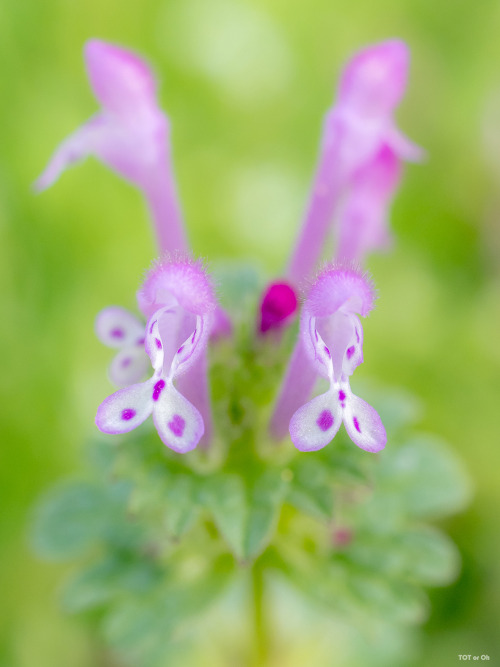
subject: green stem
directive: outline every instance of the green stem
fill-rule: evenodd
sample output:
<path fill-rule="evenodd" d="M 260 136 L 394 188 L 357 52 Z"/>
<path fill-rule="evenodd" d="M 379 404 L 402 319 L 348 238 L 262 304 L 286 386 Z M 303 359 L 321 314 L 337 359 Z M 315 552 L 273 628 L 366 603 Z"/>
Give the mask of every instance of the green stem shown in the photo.
<path fill-rule="evenodd" d="M 254 649 L 255 663 L 256 667 L 266 667 L 268 656 L 268 642 L 267 625 L 265 615 L 265 605 L 263 568 L 258 561 L 253 564 L 252 571 L 253 599 L 254 640 Z"/>

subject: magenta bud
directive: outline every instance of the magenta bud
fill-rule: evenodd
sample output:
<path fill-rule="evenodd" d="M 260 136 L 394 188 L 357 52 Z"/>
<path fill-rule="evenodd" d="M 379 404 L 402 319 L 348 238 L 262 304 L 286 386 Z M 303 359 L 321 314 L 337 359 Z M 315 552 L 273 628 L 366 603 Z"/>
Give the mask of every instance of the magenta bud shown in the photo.
<path fill-rule="evenodd" d="M 277 329 L 283 327 L 292 317 L 296 313 L 298 305 L 297 295 L 293 287 L 287 282 L 271 283 L 264 293 L 260 308 L 260 314 L 261 316 L 259 328 L 261 333 L 265 333 L 272 329 Z"/>

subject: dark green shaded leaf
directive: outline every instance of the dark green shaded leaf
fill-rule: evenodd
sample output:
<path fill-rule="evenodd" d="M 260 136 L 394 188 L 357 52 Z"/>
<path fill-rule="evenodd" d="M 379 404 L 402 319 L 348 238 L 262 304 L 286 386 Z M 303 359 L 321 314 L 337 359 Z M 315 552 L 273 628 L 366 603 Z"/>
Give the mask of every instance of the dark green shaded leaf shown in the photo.
<path fill-rule="evenodd" d="M 289 502 L 299 509 L 321 519 L 331 519 L 333 515 L 333 486 L 328 469 L 320 459 L 308 459 L 301 456 L 292 469 L 294 475 L 290 485 L 288 496 Z"/>

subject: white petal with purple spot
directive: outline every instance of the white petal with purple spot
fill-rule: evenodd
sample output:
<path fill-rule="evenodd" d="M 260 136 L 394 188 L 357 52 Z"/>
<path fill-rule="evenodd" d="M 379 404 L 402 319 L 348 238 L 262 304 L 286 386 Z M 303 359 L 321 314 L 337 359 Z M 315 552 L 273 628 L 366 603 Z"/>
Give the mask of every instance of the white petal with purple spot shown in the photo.
<path fill-rule="evenodd" d="M 185 453 L 196 447 L 204 433 L 204 423 L 200 412 L 184 397 L 175 389 L 171 383 L 167 383 L 157 391 L 153 412 L 153 417 L 156 428 L 164 444 L 171 449 L 179 453 Z"/>
<path fill-rule="evenodd" d="M 138 345 L 125 348 L 119 352 L 112 361 L 109 368 L 109 375 L 110 379 L 116 386 L 125 387 L 141 381 L 150 368 L 150 363 L 143 346 Z"/>
<path fill-rule="evenodd" d="M 102 432 L 115 434 L 129 432 L 141 424 L 151 413 L 153 408 L 152 391 L 157 378 L 153 377 L 146 382 L 134 385 L 118 391 L 110 396 L 99 406 L 96 417 L 96 425 Z"/>
<path fill-rule="evenodd" d="M 302 451 L 314 451 L 322 448 L 329 444 L 338 431 L 342 420 L 341 407 L 335 391 L 329 391 L 313 399 L 298 409 L 294 414 L 290 422 L 289 429 L 292 441 L 297 448 Z"/>
<path fill-rule="evenodd" d="M 145 329 L 144 325 L 137 317 L 127 310 L 118 306 L 112 306 L 102 310 L 97 316 L 95 324 L 95 328 L 96 334 L 100 341 L 109 347 L 118 348 L 129 346 L 137 344 L 144 339 Z"/>
<path fill-rule="evenodd" d="M 354 443 L 359 447 L 367 451 L 374 453 L 380 451 L 385 447 L 387 440 L 386 431 L 376 410 L 363 400 L 351 393 L 348 397 L 346 401 L 343 418 L 344 423 L 349 436 Z"/>

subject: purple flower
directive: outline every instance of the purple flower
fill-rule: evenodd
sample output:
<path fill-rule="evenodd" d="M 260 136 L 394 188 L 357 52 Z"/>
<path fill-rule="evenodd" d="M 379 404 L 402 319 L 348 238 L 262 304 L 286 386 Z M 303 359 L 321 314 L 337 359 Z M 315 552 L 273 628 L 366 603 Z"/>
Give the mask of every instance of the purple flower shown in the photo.
<path fill-rule="evenodd" d="M 372 284 L 360 271 L 348 265 L 331 265 L 321 272 L 308 293 L 301 316 L 299 350 L 292 359 L 291 370 L 285 380 L 272 423 L 272 429 L 279 434 L 283 419 L 290 416 L 289 431 L 293 442 L 299 450 L 309 451 L 320 449 L 328 444 L 338 431 L 342 421 L 350 437 L 356 445 L 370 452 L 380 451 L 386 445 L 386 433 L 377 412 L 363 400 L 353 394 L 348 379 L 363 360 L 363 330 L 358 315 L 366 316 L 373 307 L 375 296 Z M 318 374 L 327 379 L 330 385 L 328 391 L 297 408 L 296 403 L 302 393 L 296 387 L 305 381 L 308 395 Z"/>
<path fill-rule="evenodd" d="M 170 162 L 169 127 L 167 118 L 157 105 L 155 80 L 150 69 L 142 59 L 125 49 L 97 40 L 89 40 L 85 47 L 85 60 L 92 89 L 102 109 L 87 122 L 61 143 L 44 171 L 35 184 L 36 190 L 44 190 L 55 182 L 66 168 L 75 162 L 89 155 L 94 155 L 126 179 L 132 182 L 142 190 L 149 204 L 155 223 L 160 248 L 163 252 L 188 251 L 179 204 L 177 200 Z"/>
<path fill-rule="evenodd" d="M 109 347 L 119 349 L 109 368 L 109 375 L 112 382 L 118 386 L 126 386 L 138 382 L 146 373 L 149 367 L 148 358 L 144 350 L 145 334 L 145 326 L 140 320 L 127 310 L 118 306 L 111 306 L 104 309 L 97 315 L 95 326 L 96 334 L 100 341 Z"/>
<path fill-rule="evenodd" d="M 322 253 L 324 242 L 337 208 L 352 187 L 355 203 L 361 198 L 367 181 L 385 179 L 376 173 L 379 166 L 385 174 L 386 166 L 384 159 L 390 154 L 393 160 L 419 160 L 423 152 L 397 129 L 393 116 L 393 112 L 401 100 L 406 87 L 409 56 L 406 44 L 399 40 L 390 40 L 366 48 L 357 53 L 346 66 L 340 82 L 337 103 L 327 114 L 325 121 L 320 158 L 303 226 L 291 259 L 287 275 L 289 280 L 296 285 L 311 276 Z M 371 229 L 376 223 L 375 216 L 363 225 L 363 231 L 367 231 L 368 236 L 378 234 Z M 354 247 L 342 238 L 344 259 L 354 259 L 348 255 Z M 381 196 L 377 201 L 378 212 L 389 202 L 390 196 Z M 395 183 L 388 190 L 391 195 L 398 181 L 394 178 Z M 385 219 L 385 210 L 377 217 Z"/>
<path fill-rule="evenodd" d="M 145 382 L 121 389 L 106 399 L 99 407 L 96 418 L 96 424 L 101 431 L 108 433 L 125 433 L 137 427 L 151 414 L 160 437 L 165 445 L 177 452 L 184 453 L 196 447 L 206 432 L 205 418 L 211 419 L 207 393 L 202 391 L 207 385 L 204 353 L 212 327 L 216 302 L 213 287 L 201 264 L 182 259 L 178 260 L 167 260 L 157 263 L 150 272 L 138 294 L 139 305 L 147 318 L 145 348 L 154 370 L 153 376 Z M 206 396 L 207 400 L 198 410 L 189 399 L 192 395 Z"/>

